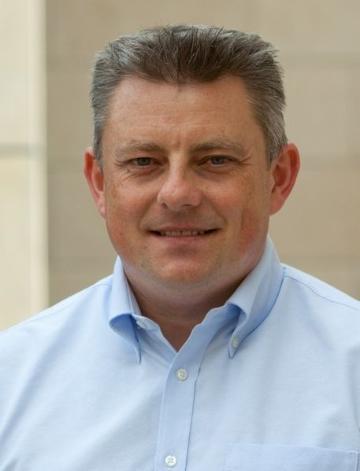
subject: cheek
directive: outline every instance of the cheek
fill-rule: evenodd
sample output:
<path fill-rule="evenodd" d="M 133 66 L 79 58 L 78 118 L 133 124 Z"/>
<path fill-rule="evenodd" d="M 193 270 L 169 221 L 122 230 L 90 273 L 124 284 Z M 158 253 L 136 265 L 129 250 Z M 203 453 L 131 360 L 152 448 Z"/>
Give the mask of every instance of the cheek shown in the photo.
<path fill-rule="evenodd" d="M 106 200 L 105 204 L 106 208 L 106 217 L 108 226 L 116 227 L 123 233 L 129 232 L 134 226 L 139 226 L 140 223 L 147 211 L 147 201 L 141 189 L 128 188 L 127 186 L 121 183 L 116 185 L 115 181 L 106 188 Z"/>
<path fill-rule="evenodd" d="M 126 211 L 127 203 L 127 194 L 123 191 L 122 186 L 114 182 L 110 182 L 105 189 L 106 204 L 107 210 L 108 215 L 112 214 L 112 215 L 117 213 L 121 215 L 125 209 Z"/>
<path fill-rule="evenodd" d="M 237 237 L 241 240 L 250 239 L 256 237 L 257 233 L 262 233 L 267 227 L 269 215 L 269 198 L 267 192 L 264 191 L 264 188 L 255 188 L 255 186 L 249 186 L 245 192 L 238 192 L 238 197 L 226 202 L 224 200 L 224 208 L 228 207 L 227 211 L 229 224 L 232 226 Z"/>
<path fill-rule="evenodd" d="M 117 239 L 121 238 L 124 230 L 124 226 L 128 220 L 128 214 L 126 214 L 126 202 L 123 196 L 116 185 L 108 185 L 105 192 L 106 223 L 110 237 L 113 239 Z"/>

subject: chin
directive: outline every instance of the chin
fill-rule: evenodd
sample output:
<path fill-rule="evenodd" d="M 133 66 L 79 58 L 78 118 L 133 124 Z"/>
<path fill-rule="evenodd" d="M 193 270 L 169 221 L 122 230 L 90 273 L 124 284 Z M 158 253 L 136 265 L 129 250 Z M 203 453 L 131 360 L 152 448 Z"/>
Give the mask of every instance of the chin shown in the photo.
<path fill-rule="evenodd" d="M 153 277 L 159 281 L 164 284 L 172 285 L 180 287 L 180 285 L 188 287 L 201 284 L 208 283 L 209 277 L 209 273 L 202 267 L 197 269 L 193 267 L 180 266 L 182 267 L 169 267 L 168 269 L 164 269 L 160 271 L 153 272 Z"/>

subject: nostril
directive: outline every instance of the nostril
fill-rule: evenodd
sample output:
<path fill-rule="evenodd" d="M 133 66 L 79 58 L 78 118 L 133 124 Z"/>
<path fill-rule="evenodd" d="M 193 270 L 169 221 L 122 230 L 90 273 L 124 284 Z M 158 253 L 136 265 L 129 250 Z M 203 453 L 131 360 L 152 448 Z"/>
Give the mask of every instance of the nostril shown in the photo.
<path fill-rule="evenodd" d="M 201 193 L 197 187 L 192 185 L 184 184 L 184 182 L 178 182 L 178 184 L 174 184 L 170 186 L 165 184 L 161 189 L 158 194 L 157 200 L 159 204 L 171 210 L 178 211 L 185 207 L 189 208 L 198 206 L 201 201 Z"/>

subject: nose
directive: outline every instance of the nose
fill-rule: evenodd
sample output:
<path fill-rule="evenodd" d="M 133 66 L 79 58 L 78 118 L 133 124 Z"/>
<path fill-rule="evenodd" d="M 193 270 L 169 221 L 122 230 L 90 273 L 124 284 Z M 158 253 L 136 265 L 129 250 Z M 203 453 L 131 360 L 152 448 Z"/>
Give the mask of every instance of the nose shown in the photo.
<path fill-rule="evenodd" d="M 200 205 L 202 196 L 202 192 L 197 184 L 198 183 L 189 169 L 185 170 L 178 169 L 168 173 L 165 177 L 157 196 L 158 203 L 170 210 L 175 212 L 179 212 L 187 209 L 194 208 Z"/>

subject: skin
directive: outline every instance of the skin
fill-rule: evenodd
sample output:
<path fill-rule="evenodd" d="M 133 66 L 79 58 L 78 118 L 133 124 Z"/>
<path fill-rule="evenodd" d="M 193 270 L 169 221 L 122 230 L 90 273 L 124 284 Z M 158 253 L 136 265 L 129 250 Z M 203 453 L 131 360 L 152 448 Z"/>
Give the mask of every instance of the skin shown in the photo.
<path fill-rule="evenodd" d="M 255 266 L 263 253 L 270 216 L 282 207 L 295 182 L 299 166 L 299 153 L 293 144 L 286 145 L 270 166 L 267 159 L 263 134 L 253 115 L 247 92 L 240 78 L 228 76 L 209 83 L 178 85 L 152 82 L 133 77 L 123 80 L 117 88 L 110 104 L 110 110 L 103 134 L 103 156 L 102 167 L 98 164 L 91 149 L 86 150 L 84 161 L 84 172 L 99 212 L 105 220 L 110 238 L 117 253 L 121 256 L 125 272 L 144 314 L 158 323 L 164 335 L 175 349 L 179 349 L 187 339 L 193 327 L 200 322 L 211 308 L 222 305 L 238 285 Z"/>

